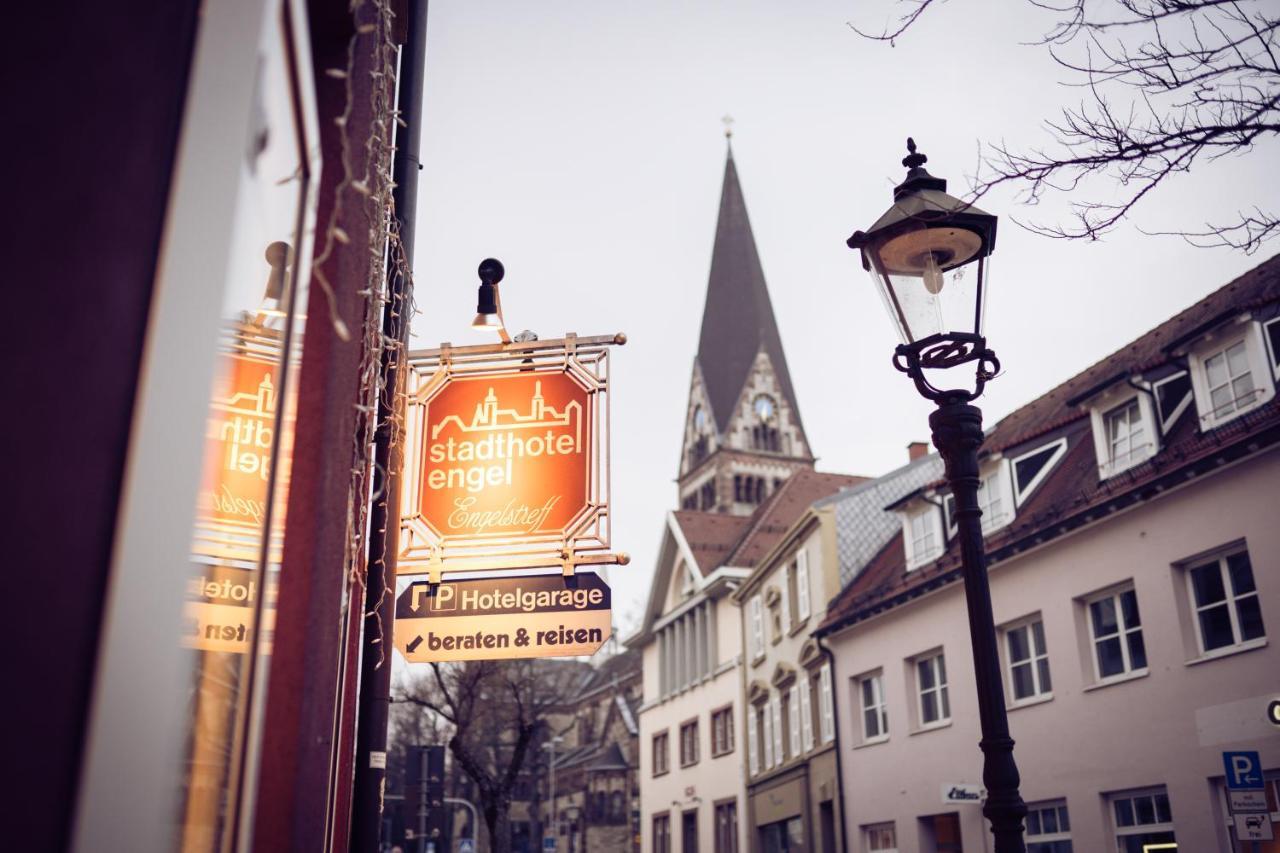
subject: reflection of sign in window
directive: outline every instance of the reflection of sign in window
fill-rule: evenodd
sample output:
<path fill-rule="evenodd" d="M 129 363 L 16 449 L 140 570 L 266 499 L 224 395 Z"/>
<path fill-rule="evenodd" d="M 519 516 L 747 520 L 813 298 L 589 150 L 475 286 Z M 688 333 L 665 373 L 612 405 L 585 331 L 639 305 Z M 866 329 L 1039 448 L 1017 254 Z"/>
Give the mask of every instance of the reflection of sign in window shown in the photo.
<path fill-rule="evenodd" d="M 200 513 L 203 520 L 256 528 L 260 526 L 264 518 L 274 432 L 278 364 L 249 356 L 236 354 L 224 356 L 220 366 L 219 387 L 214 391 L 206 440 L 205 465 L 200 494 Z"/>

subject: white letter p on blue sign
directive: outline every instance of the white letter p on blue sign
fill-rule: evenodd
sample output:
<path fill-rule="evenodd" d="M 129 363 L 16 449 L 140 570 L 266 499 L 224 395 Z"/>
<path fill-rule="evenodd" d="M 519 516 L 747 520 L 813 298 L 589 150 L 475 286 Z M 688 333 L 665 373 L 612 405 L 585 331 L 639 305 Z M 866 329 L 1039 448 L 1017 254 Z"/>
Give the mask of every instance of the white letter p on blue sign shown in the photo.
<path fill-rule="evenodd" d="M 1260 756 L 1257 751 L 1240 751 L 1238 752 L 1223 752 L 1223 759 L 1226 776 L 1226 785 L 1229 790 L 1263 789 L 1263 777 Z"/>

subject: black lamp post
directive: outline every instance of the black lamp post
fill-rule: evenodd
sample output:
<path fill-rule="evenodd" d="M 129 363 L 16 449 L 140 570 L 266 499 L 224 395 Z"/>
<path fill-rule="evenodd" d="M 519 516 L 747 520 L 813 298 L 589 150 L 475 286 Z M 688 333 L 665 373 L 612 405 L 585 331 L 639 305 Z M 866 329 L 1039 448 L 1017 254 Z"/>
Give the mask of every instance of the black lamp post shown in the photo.
<path fill-rule="evenodd" d="M 1014 759 L 1000 672 L 977 494 L 979 483 L 978 452 L 983 440 L 981 410 L 970 404 L 1000 368 L 982 333 L 990 257 L 995 241 L 997 218 L 945 193 L 946 181 L 932 176 L 922 167 L 927 159 L 908 138 L 909 155 L 901 162 L 909 169 L 905 181 L 894 189 L 894 204 L 867 232 L 856 231 L 847 244 L 861 252 L 863 267 L 870 272 L 903 341 L 895 350 L 894 367 L 910 376 L 921 394 L 939 406 L 930 416 L 933 442 L 944 460 L 948 482 L 954 496 L 973 653 L 984 757 L 983 780 L 988 793 L 983 812 L 992 825 L 996 853 L 1024 853 L 1023 822 L 1027 809 L 1019 793 L 1019 775 Z M 944 390 L 931 382 L 925 371 L 939 371 L 975 362 L 974 389 Z"/>

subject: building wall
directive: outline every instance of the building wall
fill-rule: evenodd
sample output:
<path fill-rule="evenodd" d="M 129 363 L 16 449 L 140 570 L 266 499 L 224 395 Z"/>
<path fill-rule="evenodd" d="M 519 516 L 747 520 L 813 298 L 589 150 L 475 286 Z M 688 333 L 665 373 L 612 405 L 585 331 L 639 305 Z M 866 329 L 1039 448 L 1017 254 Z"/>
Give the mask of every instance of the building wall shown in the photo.
<path fill-rule="evenodd" d="M 798 799 L 805 823 L 806 851 L 830 853 L 821 843 L 820 804 L 829 800 L 836 810 L 834 850 L 842 850 L 839 829 L 839 793 L 833 740 L 825 743 L 821 737 L 821 697 L 818 659 L 801 664 L 801 653 L 814 628 L 824 620 L 828 600 L 838 591 L 833 510 L 827 507 L 801 519 L 798 538 L 784 537 L 783 545 L 750 577 L 735 599 L 742 599 L 741 633 L 736 641 L 748 659 L 744 666 L 743 702 L 746 707 L 747 691 L 753 683 L 768 685 L 770 697 L 780 693 L 770 680 L 780 665 L 793 668 L 798 674 L 808 675 L 812 698 L 810 705 L 813 747 L 799 755 L 791 755 L 789 737 L 782 739 L 787 759 L 771 769 L 764 768 L 762 747 L 758 775 L 748 778 L 749 801 L 747 824 L 751 842 L 742 849 L 757 849 L 758 827 L 779 818 L 772 810 L 758 808 L 759 804 L 781 796 L 789 802 Z M 749 600 L 756 595 L 764 596 L 770 588 L 779 589 L 785 583 L 784 566 L 793 570 L 801 552 L 805 553 L 808 565 L 810 615 L 803 621 L 798 620 L 799 606 L 795 591 L 787 592 L 792 616 L 790 630 L 775 640 L 771 608 L 764 605 L 764 648 L 762 656 L 751 659 Z M 743 765 L 749 775 L 749 765 L 744 752 Z M 750 748 L 744 729 L 743 748 Z M 793 580 L 788 587 L 794 590 L 798 587 Z"/>
<path fill-rule="evenodd" d="M 1132 510 L 994 567 L 990 576 L 996 625 L 1038 612 L 1043 620 L 1052 681 L 1052 699 L 1011 709 L 1008 717 L 1027 802 L 1066 798 L 1074 850 L 1115 850 L 1111 808 L 1102 793 L 1166 785 L 1179 850 L 1229 851 L 1215 785 L 1221 786 L 1223 750 L 1260 750 L 1266 770 L 1280 769 L 1280 731 L 1265 724 L 1264 709 L 1280 685 L 1280 652 L 1272 643 L 1214 659 L 1198 659 L 1179 562 L 1240 539 L 1247 543 L 1268 637 L 1280 637 L 1280 528 L 1276 525 L 1275 501 L 1280 488 L 1280 451 L 1272 449 Z M 979 731 L 963 589 L 955 584 L 826 639 L 834 653 L 847 827 L 852 850 L 866 850 L 862 826 L 894 820 L 900 850 L 928 850 L 917 818 L 952 811 L 959 812 L 965 850 L 982 851 L 988 837 L 977 805 L 943 806 L 940 786 L 946 783 L 981 783 Z M 1148 662 L 1148 675 L 1095 685 L 1090 634 L 1080 597 L 1131 579 L 1137 595 Z M 909 657 L 936 648 L 945 650 L 952 719 L 946 726 L 913 732 L 907 709 L 913 678 Z M 858 701 L 850 678 L 882 667 L 890 728 L 888 741 L 862 746 Z M 904 781 L 886 787 L 885 777 Z"/>
<path fill-rule="evenodd" d="M 746 839 L 744 790 L 745 764 L 740 676 L 736 665 L 739 628 L 738 609 L 724 596 L 714 602 L 718 634 L 716 666 L 712 676 L 663 700 L 658 697 L 658 655 L 656 642 L 649 643 L 644 650 L 645 696 L 639 719 L 640 787 L 642 851 L 650 853 L 653 849 L 653 816 L 664 812 L 671 815 L 671 853 L 682 853 L 680 834 L 681 812 L 697 810 L 699 851 L 714 851 L 714 803 L 736 797 L 740 839 Z M 734 749 L 723 756 L 711 757 L 711 710 L 733 704 Z M 680 767 L 680 725 L 693 718 L 698 719 L 699 761 L 688 767 Z M 665 729 L 668 734 L 668 773 L 653 776 L 653 736 Z"/>

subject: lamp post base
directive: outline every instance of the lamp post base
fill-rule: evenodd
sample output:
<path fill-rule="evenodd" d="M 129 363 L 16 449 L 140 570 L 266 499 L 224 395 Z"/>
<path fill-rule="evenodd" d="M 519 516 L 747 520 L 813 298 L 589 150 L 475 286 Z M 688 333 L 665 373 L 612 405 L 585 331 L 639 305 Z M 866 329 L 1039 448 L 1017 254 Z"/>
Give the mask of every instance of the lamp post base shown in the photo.
<path fill-rule="evenodd" d="M 1028 810 L 1019 793 L 1020 776 L 1013 755 L 1014 742 L 1009 733 L 997 647 L 977 493 L 980 484 L 978 455 L 983 439 L 981 411 L 958 396 L 939 400 L 938 408 L 930 416 L 933 441 L 945 464 L 947 478 L 955 501 L 955 514 L 960 544 L 982 738 L 979 745 L 984 755 L 983 781 L 988 793 L 982 812 L 992 825 L 995 853 L 1025 853 L 1022 822 Z"/>

